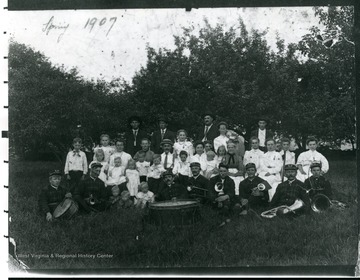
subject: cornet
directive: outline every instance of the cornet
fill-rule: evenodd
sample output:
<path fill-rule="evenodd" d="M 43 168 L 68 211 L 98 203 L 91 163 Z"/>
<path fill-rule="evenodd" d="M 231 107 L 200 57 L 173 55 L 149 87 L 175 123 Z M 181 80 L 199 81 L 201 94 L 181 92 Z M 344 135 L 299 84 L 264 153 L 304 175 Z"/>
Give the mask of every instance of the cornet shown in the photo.
<path fill-rule="evenodd" d="M 187 191 L 191 192 L 191 191 L 195 189 L 195 190 L 199 190 L 203 192 L 202 194 L 199 194 L 197 193 L 193 195 L 200 197 L 205 197 L 206 199 L 208 190 L 206 189 L 205 189 L 191 185 L 187 187 Z"/>
<path fill-rule="evenodd" d="M 215 191 L 219 194 L 218 195 L 224 194 L 223 187 L 224 189 L 224 186 L 222 182 L 217 182 L 214 187 Z"/>
<path fill-rule="evenodd" d="M 89 200 L 89 204 L 91 205 L 95 205 L 96 202 L 95 199 L 91 193 Z"/>

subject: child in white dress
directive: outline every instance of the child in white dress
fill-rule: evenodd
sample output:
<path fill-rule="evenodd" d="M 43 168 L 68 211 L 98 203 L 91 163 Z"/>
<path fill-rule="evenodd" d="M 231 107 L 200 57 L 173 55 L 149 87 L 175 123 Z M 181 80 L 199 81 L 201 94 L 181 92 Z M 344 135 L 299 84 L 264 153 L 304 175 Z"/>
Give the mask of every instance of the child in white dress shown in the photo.
<path fill-rule="evenodd" d="M 166 171 L 162 164 L 161 163 L 161 157 L 159 154 L 155 154 L 153 158 L 153 165 L 150 166 L 147 177 L 149 188 L 153 193 L 157 194 L 158 189 L 161 181 L 161 177 L 162 173 Z"/>
<path fill-rule="evenodd" d="M 114 162 L 115 166 L 110 167 L 108 171 L 108 176 L 106 181 L 105 182 L 106 186 L 117 186 L 125 182 L 126 182 L 126 178 L 124 175 L 125 170 L 123 166 L 121 166 L 121 159 L 120 157 L 116 157 L 114 160 Z"/>
<path fill-rule="evenodd" d="M 297 175 L 297 179 L 303 182 L 312 175 L 310 169 L 310 165 L 315 162 L 320 162 L 321 164 L 322 174 L 324 174 L 328 172 L 329 168 L 329 164 L 327 159 L 320 153 L 316 151 L 318 142 L 317 139 L 312 137 L 308 139 L 306 143 L 309 149 L 309 150 L 300 154 L 297 161 L 298 171 Z"/>
<path fill-rule="evenodd" d="M 187 139 L 187 133 L 184 129 L 180 129 L 177 133 L 177 142 L 175 142 L 173 146 L 174 154 L 176 154 L 177 157 L 180 162 L 180 152 L 182 151 L 186 151 L 188 155 L 193 155 L 194 151 L 193 144 L 189 141 Z"/>
<path fill-rule="evenodd" d="M 154 202 L 155 197 L 153 192 L 149 191 L 149 188 L 147 182 L 142 182 L 139 187 L 139 191 L 136 196 L 136 207 L 143 208 L 145 208 L 146 207 L 148 203 L 150 203 Z"/>
<path fill-rule="evenodd" d="M 140 182 L 145 182 L 147 181 L 147 177 L 148 171 L 150 167 L 150 162 L 146 161 L 145 160 L 146 152 L 144 151 L 139 151 L 138 154 L 138 160 L 136 163 L 136 168 L 139 172 L 140 180 Z"/>
<path fill-rule="evenodd" d="M 97 149 L 94 155 L 95 160 L 93 160 L 89 165 L 89 169 L 93 163 L 97 162 L 101 164 L 102 166 L 101 171 L 98 178 L 104 182 L 106 182 L 109 165 L 108 164 L 105 160 L 105 155 L 103 149 L 99 148 L 101 149 Z"/>
<path fill-rule="evenodd" d="M 132 160 L 129 160 L 127 168 L 125 172 L 125 173 L 127 180 L 127 186 L 129 193 L 130 191 L 130 195 L 133 199 L 135 198 L 137 193 L 138 193 L 138 188 L 140 184 L 140 177 L 139 173 L 136 169 L 136 164 L 135 160 L 131 159 Z"/>
<path fill-rule="evenodd" d="M 104 160 L 105 162 L 109 162 L 110 157 L 114 152 L 116 147 L 110 146 L 110 138 L 108 134 L 102 134 L 100 137 L 100 145 L 94 148 L 94 156 L 93 160 L 96 160 L 96 152 L 98 149 L 102 149 L 104 153 L 105 158 Z"/>

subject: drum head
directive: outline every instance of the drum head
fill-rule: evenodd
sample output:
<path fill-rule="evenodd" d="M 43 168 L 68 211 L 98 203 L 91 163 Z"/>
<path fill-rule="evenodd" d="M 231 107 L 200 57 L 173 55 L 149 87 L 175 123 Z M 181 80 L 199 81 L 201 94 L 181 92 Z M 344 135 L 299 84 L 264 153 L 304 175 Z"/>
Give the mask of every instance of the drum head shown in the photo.
<path fill-rule="evenodd" d="M 57 218 L 64 214 L 70 207 L 72 205 L 73 201 L 70 199 L 66 199 L 58 205 L 53 214 L 54 217 Z"/>
<path fill-rule="evenodd" d="M 193 206 L 199 203 L 195 200 L 178 200 L 174 201 L 170 200 L 168 201 L 164 201 L 151 203 L 150 206 L 150 207 L 157 208 L 163 208 L 176 207 L 180 207 Z"/>

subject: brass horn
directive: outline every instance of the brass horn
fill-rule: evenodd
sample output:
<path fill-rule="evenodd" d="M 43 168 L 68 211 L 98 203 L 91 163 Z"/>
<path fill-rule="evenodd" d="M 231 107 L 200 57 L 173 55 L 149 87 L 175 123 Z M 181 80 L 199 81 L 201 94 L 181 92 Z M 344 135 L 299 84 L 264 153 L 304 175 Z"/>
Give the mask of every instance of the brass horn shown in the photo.
<path fill-rule="evenodd" d="M 261 216 L 265 218 L 272 218 L 280 214 L 280 215 L 290 213 L 288 212 L 293 212 L 303 207 L 304 206 L 304 202 L 302 200 L 298 199 L 290 206 L 282 205 L 269 210 L 265 211 L 261 213 Z"/>
<path fill-rule="evenodd" d="M 89 204 L 91 205 L 95 205 L 96 202 L 95 199 L 91 193 L 89 200 Z"/>
<path fill-rule="evenodd" d="M 196 189 L 207 192 L 209 190 L 205 189 L 191 185 L 187 187 L 187 189 L 189 192 L 193 190 L 194 189 Z"/>
<path fill-rule="evenodd" d="M 266 189 L 266 188 L 265 184 L 261 183 L 259 183 L 254 189 L 253 187 L 254 192 L 256 190 L 262 191 Z"/>
<path fill-rule="evenodd" d="M 217 182 L 214 187 L 215 191 L 219 193 L 223 192 L 223 190 L 224 186 L 222 182 Z"/>
<path fill-rule="evenodd" d="M 331 207 L 332 203 L 331 201 L 326 195 L 322 194 L 316 194 L 311 200 L 311 207 L 313 211 L 318 213 L 321 212 L 326 211 L 327 209 Z"/>

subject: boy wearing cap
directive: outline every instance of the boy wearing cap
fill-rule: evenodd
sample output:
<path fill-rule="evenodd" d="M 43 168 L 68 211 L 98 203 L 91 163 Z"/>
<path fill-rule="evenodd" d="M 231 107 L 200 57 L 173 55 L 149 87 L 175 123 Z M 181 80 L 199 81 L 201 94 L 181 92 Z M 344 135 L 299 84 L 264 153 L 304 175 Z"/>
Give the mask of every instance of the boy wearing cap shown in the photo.
<path fill-rule="evenodd" d="M 171 151 L 173 144 L 173 142 L 169 139 L 164 139 L 161 143 L 162 150 L 164 151 L 161 155 L 161 164 L 163 165 L 164 169 L 173 168 L 174 166 L 175 161 L 175 157 Z"/>
<path fill-rule="evenodd" d="M 269 196 L 268 191 L 271 187 L 268 182 L 261 178 L 255 175 L 257 171 L 255 163 L 248 163 L 245 167 L 247 175 L 247 178 L 240 182 L 239 193 L 241 205 L 245 208 L 240 214 L 247 214 L 247 209 L 250 208 L 256 210 L 260 210 L 258 209 L 264 210 L 268 205 Z"/>
<path fill-rule="evenodd" d="M 95 212 L 106 210 L 111 204 L 109 198 L 111 195 L 111 188 L 106 188 L 104 184 L 98 177 L 101 171 L 102 165 L 96 162 L 91 165 L 90 173 L 77 187 L 74 192 L 74 198 L 78 203 L 80 208 L 86 212 L 89 213 L 93 211 L 97 211 Z"/>
<path fill-rule="evenodd" d="M 321 163 L 317 162 L 315 162 L 311 164 L 310 168 L 311 172 L 313 175 L 305 180 L 304 184 L 306 189 L 311 191 L 309 192 L 310 198 L 317 194 L 323 194 L 327 196 L 331 201 L 332 197 L 332 191 L 330 182 L 321 174 Z"/>
<path fill-rule="evenodd" d="M 45 188 L 42 189 L 39 198 L 39 206 L 41 214 L 45 216 L 47 221 L 51 221 L 53 218 L 52 214 L 57 206 L 66 198 L 70 198 L 72 197 L 71 193 L 67 192 L 67 190 L 60 185 L 61 181 L 62 173 L 58 170 L 49 173 L 49 185 Z"/>
<path fill-rule="evenodd" d="M 192 162 L 190 165 L 191 172 L 192 176 L 189 178 L 187 186 L 187 190 L 190 197 L 196 198 L 200 198 L 200 203 L 204 203 L 208 202 L 210 197 L 209 194 L 209 180 L 199 173 L 201 173 L 201 166 L 199 162 Z M 191 188 L 192 186 L 197 187 L 195 188 Z"/>
<path fill-rule="evenodd" d="M 230 222 L 230 214 L 232 210 L 233 206 L 235 202 L 235 184 L 233 180 L 228 176 L 228 166 L 223 163 L 219 163 L 219 174 L 214 177 L 210 179 L 209 186 L 209 190 L 211 199 L 213 203 L 213 206 L 220 210 L 221 215 L 225 216 L 226 220 L 221 225 L 225 225 L 225 222 Z"/>
<path fill-rule="evenodd" d="M 168 124 L 167 120 L 163 117 L 160 117 L 158 120 L 159 125 L 159 129 L 153 132 L 153 134 L 151 138 L 151 148 L 156 154 L 160 154 L 163 152 L 161 148 L 161 143 L 164 139 L 168 139 L 172 141 L 175 141 L 176 136 L 174 132 L 171 131 L 167 128 Z"/>
<path fill-rule="evenodd" d="M 77 185 L 79 184 L 80 180 L 83 180 L 88 171 L 88 165 L 87 161 L 86 154 L 82 151 L 80 149 L 82 145 L 82 140 L 79 138 L 73 138 L 73 147 L 74 149 L 67 154 L 64 172 L 69 182 L 70 192 L 73 193 Z"/>
<path fill-rule="evenodd" d="M 185 199 L 188 197 L 186 187 L 174 182 L 174 174 L 173 174 L 171 169 L 169 169 L 163 173 L 163 180 L 159 185 L 159 190 L 155 197 L 156 201 L 174 200 L 179 199 Z"/>
<path fill-rule="evenodd" d="M 285 165 L 285 175 L 288 180 L 284 182 L 279 184 L 274 195 L 272 200 L 270 204 L 270 208 L 279 207 L 277 206 L 285 205 L 290 206 L 294 204 L 296 200 L 300 199 L 304 204 L 302 208 L 295 210 L 295 214 L 309 213 L 310 207 L 310 201 L 305 189 L 304 183 L 296 179 L 297 170 L 297 166 L 292 164 L 287 164 L 289 165 Z"/>

